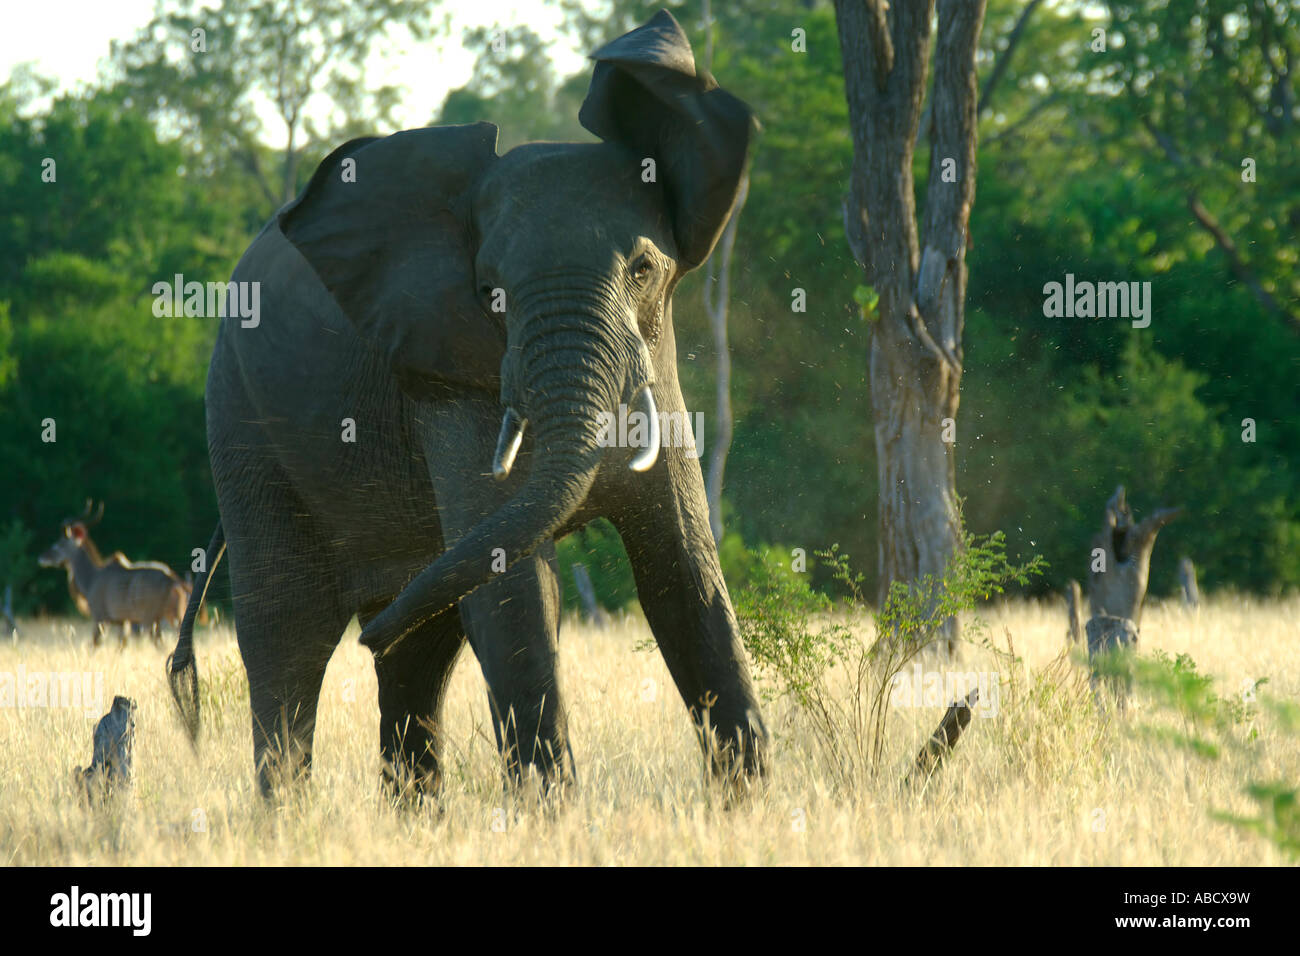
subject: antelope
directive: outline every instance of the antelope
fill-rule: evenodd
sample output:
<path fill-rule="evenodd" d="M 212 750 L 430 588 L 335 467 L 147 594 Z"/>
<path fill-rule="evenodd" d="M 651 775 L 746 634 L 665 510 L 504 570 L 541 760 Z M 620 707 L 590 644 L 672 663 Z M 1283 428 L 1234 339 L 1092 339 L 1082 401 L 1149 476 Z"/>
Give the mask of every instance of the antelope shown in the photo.
<path fill-rule="evenodd" d="M 85 543 L 86 551 L 97 566 L 102 566 L 108 563 L 126 564 L 127 560 L 123 552 L 117 551 L 106 562 L 88 533 L 89 529 L 97 526 L 103 517 L 104 505 L 101 500 L 97 511 L 92 518 L 93 499 L 87 498 L 82 516 L 66 518 L 62 521 L 61 526 L 64 536 L 71 536 L 73 527 L 79 525 L 85 533 Z M 90 618 L 91 612 L 85 596 L 77 587 L 70 567 L 66 568 L 69 593 L 78 609 L 84 615 Z"/>
<path fill-rule="evenodd" d="M 115 551 L 105 560 L 87 531 L 91 528 L 96 527 L 102 519 L 104 511 L 104 502 L 100 502 L 97 511 L 93 505 L 93 499 L 87 498 L 82 515 L 66 518 L 60 524 L 65 537 L 72 537 L 74 528 L 80 528 L 84 541 L 84 549 L 98 568 L 113 564 L 123 567 L 130 567 L 131 563 L 121 550 Z M 66 566 L 69 592 L 78 610 L 87 617 L 93 617 L 85 595 L 77 587 L 70 566 Z M 206 624 L 210 621 L 206 606 L 199 613 L 198 624 Z M 188 574 L 184 584 L 187 596 L 192 590 L 192 580 Z M 129 625 L 123 624 L 124 629 Z"/>
<path fill-rule="evenodd" d="M 85 599 L 93 625 L 93 642 L 98 647 L 103 627 L 110 623 L 122 624 L 122 642 L 125 643 L 127 625 L 133 623 L 148 625 L 156 643 L 161 641 L 160 625 L 165 620 L 178 627 L 190 594 L 183 583 L 168 566 L 157 562 L 130 562 L 118 555 L 100 565 L 96 563 L 87 546 L 88 534 L 84 526 L 74 522 L 56 542 L 38 558 L 42 567 L 64 567 Z"/>

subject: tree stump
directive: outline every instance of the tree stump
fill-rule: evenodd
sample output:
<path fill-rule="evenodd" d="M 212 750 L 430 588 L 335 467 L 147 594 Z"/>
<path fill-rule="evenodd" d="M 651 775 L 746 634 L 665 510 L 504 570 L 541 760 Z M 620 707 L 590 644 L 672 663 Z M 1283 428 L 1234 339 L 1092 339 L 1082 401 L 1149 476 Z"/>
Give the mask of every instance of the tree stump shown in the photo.
<path fill-rule="evenodd" d="M 1071 646 L 1082 645 L 1084 640 L 1083 609 L 1083 602 L 1081 586 L 1077 580 L 1071 579 L 1067 585 L 1065 593 L 1068 623 L 1067 640 Z"/>
<path fill-rule="evenodd" d="M 1179 564 L 1179 577 L 1182 588 L 1185 605 L 1191 608 L 1198 608 L 1200 597 L 1195 566 L 1189 557 L 1183 556 Z"/>
<path fill-rule="evenodd" d="M 92 803 L 110 795 L 119 788 L 129 784 L 131 777 L 136 704 L 132 699 L 116 695 L 110 711 L 98 721 L 93 737 L 93 754 L 90 766 L 76 771 L 86 796 Z"/>
<path fill-rule="evenodd" d="M 0 608 L 0 618 L 3 618 L 5 632 L 13 641 L 17 641 L 17 626 L 12 607 L 12 585 L 6 585 L 3 597 L 3 604 Z"/>
<path fill-rule="evenodd" d="M 1089 593 L 1090 617 L 1102 615 L 1131 620 L 1135 626 L 1139 625 L 1142 607 L 1148 584 L 1150 559 L 1158 531 L 1181 513 L 1182 508 L 1165 508 L 1136 524 L 1127 503 L 1124 488 L 1121 484 L 1107 504 L 1101 531 L 1093 537 L 1090 560 Z"/>
<path fill-rule="evenodd" d="M 1096 615 L 1089 621 L 1086 627 L 1088 653 L 1092 668 L 1090 683 L 1100 705 L 1098 690 L 1104 682 L 1113 693 L 1118 708 L 1121 712 L 1125 710 L 1130 683 L 1127 677 L 1103 672 L 1112 669 L 1101 659 L 1136 649 L 1138 641 L 1138 629 L 1135 623 L 1130 619 L 1107 615 Z"/>
<path fill-rule="evenodd" d="M 606 628 L 609 623 L 609 617 L 597 600 L 593 583 L 587 568 L 581 563 L 573 563 L 572 572 L 575 584 L 584 612 L 584 616 L 588 622 L 599 628 Z"/>

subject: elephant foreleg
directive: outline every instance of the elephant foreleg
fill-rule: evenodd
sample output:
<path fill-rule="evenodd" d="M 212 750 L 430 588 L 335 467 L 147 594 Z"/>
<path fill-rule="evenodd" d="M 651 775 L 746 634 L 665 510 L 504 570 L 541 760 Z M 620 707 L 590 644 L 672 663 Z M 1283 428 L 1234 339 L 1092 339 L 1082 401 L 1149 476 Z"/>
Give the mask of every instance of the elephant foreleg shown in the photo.
<path fill-rule="evenodd" d="M 642 500 L 615 519 L 634 570 L 640 603 L 670 672 L 692 716 L 715 776 L 732 781 L 762 773 L 767 737 L 746 663 L 732 606 L 723 579 L 709 525 L 699 467 L 693 460 L 668 449 L 649 477 L 661 489 L 658 495 L 647 493 Z"/>
<path fill-rule="evenodd" d="M 521 561 L 461 602 L 460 607 L 468 636 L 486 679 L 494 729 L 509 784 L 520 784 L 531 767 L 540 774 L 545 788 L 571 775 L 566 712 L 561 699 L 556 673 L 560 601 L 558 581 L 554 568 L 554 544 Z"/>

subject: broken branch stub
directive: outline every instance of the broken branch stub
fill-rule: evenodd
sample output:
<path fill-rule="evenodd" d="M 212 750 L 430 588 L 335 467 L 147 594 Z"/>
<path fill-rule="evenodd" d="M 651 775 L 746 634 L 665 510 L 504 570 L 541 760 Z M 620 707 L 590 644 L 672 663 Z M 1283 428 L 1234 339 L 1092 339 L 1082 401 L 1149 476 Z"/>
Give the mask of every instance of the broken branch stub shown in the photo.
<path fill-rule="evenodd" d="M 909 782 L 924 781 L 930 777 L 955 746 L 958 740 L 971 721 L 973 710 L 979 699 L 979 691 L 976 687 L 962 700 L 953 701 L 936 729 L 915 759 L 913 772 Z"/>

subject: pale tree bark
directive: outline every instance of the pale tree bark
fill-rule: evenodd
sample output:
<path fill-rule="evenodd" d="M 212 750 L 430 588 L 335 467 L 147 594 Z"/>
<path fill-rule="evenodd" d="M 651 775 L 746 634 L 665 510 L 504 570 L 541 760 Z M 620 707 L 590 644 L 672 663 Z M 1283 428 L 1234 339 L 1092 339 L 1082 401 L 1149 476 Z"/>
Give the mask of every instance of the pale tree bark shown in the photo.
<path fill-rule="evenodd" d="M 1071 578 L 1066 587 L 1067 620 L 1068 624 L 1067 635 L 1067 642 L 1071 645 L 1082 645 L 1084 638 L 1083 607 L 1082 591 L 1078 581 Z"/>
<path fill-rule="evenodd" d="M 749 178 L 746 173 L 742 178 L 732 214 L 706 267 L 703 285 L 703 302 L 713 336 L 716 366 L 715 391 L 715 434 L 711 443 L 705 483 L 711 530 L 715 542 L 720 542 L 724 532 L 722 512 L 722 493 L 726 463 L 733 437 L 734 425 L 731 403 L 731 361 L 728 337 L 729 281 L 733 253 L 739 218 L 748 196 Z M 704 0 L 703 15 L 706 40 L 704 70 L 711 73 L 713 53 L 711 1 Z"/>
<path fill-rule="evenodd" d="M 1196 571 L 1193 561 L 1188 556 L 1183 556 L 1180 560 L 1178 573 L 1185 605 L 1191 608 L 1199 607 L 1200 595 Z"/>
<path fill-rule="evenodd" d="M 728 337 L 729 277 L 739 217 L 748 195 L 749 179 L 747 173 L 741 181 L 735 208 L 714 252 L 708 263 L 703 287 L 704 305 L 712 329 L 716 359 L 715 433 L 711 445 L 706 478 L 706 490 L 712 534 L 715 540 L 720 542 L 724 531 L 722 513 L 722 492 L 726 463 L 733 436 L 733 417 L 731 403 L 731 362 Z"/>
<path fill-rule="evenodd" d="M 597 599 L 594 584 L 585 565 L 581 563 L 574 563 L 570 568 L 583 610 L 585 619 L 595 627 L 603 629 L 609 625 L 609 617 Z"/>
<path fill-rule="evenodd" d="M 931 51 L 931 26 L 936 0 L 835 0 L 854 150 L 849 197 L 845 201 L 845 225 L 850 247 L 880 299 L 871 340 L 870 379 L 879 482 L 879 576 L 882 601 L 892 582 L 941 575 L 961 544 L 955 477 L 954 435 L 962 369 L 967 227 L 974 196 L 977 92 L 975 56 L 986 0 L 939 0 L 929 135 L 931 150 L 922 232 L 917 225 L 912 164 Z M 942 636 L 952 654 L 959 631 L 954 618 L 944 624 Z"/>

